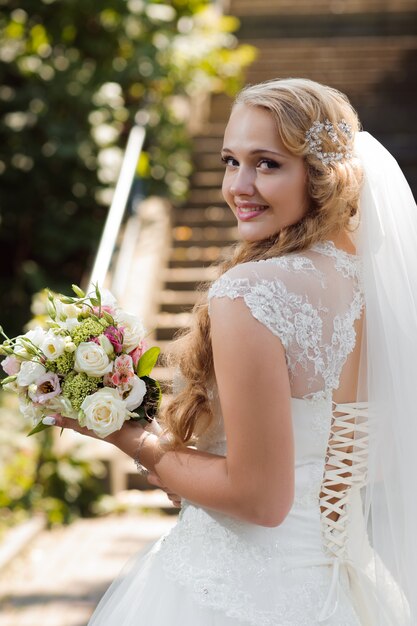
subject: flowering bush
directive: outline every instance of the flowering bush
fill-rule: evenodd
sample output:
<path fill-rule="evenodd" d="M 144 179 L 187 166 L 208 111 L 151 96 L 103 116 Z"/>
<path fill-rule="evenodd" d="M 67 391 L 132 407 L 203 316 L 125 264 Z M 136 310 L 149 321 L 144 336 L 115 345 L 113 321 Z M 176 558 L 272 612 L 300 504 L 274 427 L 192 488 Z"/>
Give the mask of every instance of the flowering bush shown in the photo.
<path fill-rule="evenodd" d="M 6 357 L 1 366 L 8 376 L 2 381 L 2 386 L 17 393 L 21 413 L 32 422 L 31 435 L 51 426 L 50 414 L 56 412 L 76 420 L 103 439 L 122 427 L 126 420 L 143 418 L 151 420 L 159 405 L 161 393 L 158 382 L 149 377 L 161 350 L 155 347 L 145 350 L 145 330 L 139 319 L 121 310 L 110 292 L 100 292 L 97 285 L 93 293 L 86 295 L 77 285 L 72 286 L 77 297 L 49 294 L 46 328 L 36 327 L 10 340 L 1 329 L 5 339 L 0 348 L 0 353 Z"/>

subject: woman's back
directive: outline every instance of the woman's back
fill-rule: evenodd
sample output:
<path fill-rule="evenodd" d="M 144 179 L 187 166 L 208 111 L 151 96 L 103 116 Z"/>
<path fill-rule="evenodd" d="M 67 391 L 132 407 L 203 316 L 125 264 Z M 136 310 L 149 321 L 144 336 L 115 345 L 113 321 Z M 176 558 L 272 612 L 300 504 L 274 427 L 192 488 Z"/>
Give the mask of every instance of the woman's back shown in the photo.
<path fill-rule="evenodd" d="M 337 610 L 336 596 L 346 594 L 346 567 L 338 577 L 328 567 L 339 568 L 353 558 L 362 572 L 369 558 L 363 551 L 366 534 L 361 520 L 359 488 L 364 479 L 365 466 L 362 454 L 356 457 L 358 468 L 351 465 L 353 446 L 346 446 L 346 435 L 351 440 L 357 421 L 359 425 L 358 440 L 366 438 L 362 418 L 349 415 L 343 430 L 345 445 L 341 446 L 340 428 L 334 421 L 332 406 L 333 389 L 337 389 L 342 369 L 356 345 L 355 321 L 360 317 L 363 306 L 358 258 L 339 250 L 329 241 L 302 253 L 238 265 L 218 279 L 211 287 L 209 297 L 243 298 L 252 315 L 279 337 L 285 348 L 292 389 L 291 403 L 295 449 L 295 497 L 290 513 L 280 526 L 269 528 L 243 522 L 184 502 L 181 520 L 163 546 L 165 568 L 169 575 L 193 590 L 197 579 L 205 580 L 204 590 L 195 591 L 195 597 L 205 604 L 225 611 L 227 615 L 244 618 L 257 626 L 312 623 L 317 616 L 317 602 L 321 608 L 321 616 L 334 620 L 328 624 L 356 626 L 359 622 L 346 597 Z M 197 449 L 227 455 L 227 445 L 216 382 L 209 390 L 214 416 L 213 424 L 198 440 Z M 329 486 L 327 478 L 333 466 L 329 464 L 335 435 L 345 460 L 345 478 Z M 353 516 L 346 516 L 344 508 L 349 499 Z M 334 520 L 327 516 L 339 510 Z"/>

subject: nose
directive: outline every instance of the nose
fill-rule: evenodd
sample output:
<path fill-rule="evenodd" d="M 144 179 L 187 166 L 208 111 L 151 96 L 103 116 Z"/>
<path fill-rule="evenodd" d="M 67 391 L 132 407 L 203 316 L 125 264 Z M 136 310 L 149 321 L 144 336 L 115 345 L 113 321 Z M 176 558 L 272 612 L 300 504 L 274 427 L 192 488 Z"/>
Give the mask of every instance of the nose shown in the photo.
<path fill-rule="evenodd" d="M 230 192 L 235 196 L 250 196 L 254 195 L 255 189 L 255 181 L 253 173 L 250 169 L 242 166 L 234 172 L 233 177 L 230 183 Z"/>

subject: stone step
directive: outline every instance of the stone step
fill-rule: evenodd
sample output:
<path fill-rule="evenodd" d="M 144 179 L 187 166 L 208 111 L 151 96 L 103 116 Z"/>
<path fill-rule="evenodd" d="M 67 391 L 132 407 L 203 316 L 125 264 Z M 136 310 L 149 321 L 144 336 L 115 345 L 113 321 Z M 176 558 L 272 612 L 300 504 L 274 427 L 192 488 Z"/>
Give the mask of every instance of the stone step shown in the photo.
<path fill-rule="evenodd" d="M 186 246 L 195 244 L 202 245 L 225 245 L 221 242 L 227 242 L 234 241 L 237 235 L 237 227 L 235 226 L 230 227 L 221 225 L 206 225 L 202 227 L 181 225 L 173 228 L 173 246 Z"/>
<path fill-rule="evenodd" d="M 187 329 L 189 327 L 191 320 L 191 315 L 189 312 L 175 313 L 160 312 L 157 316 L 156 339 L 160 339 L 167 340 L 171 339 L 176 335 L 178 331 Z"/>
<path fill-rule="evenodd" d="M 230 208 L 226 206 L 210 206 L 206 208 L 198 208 L 190 206 L 189 208 L 179 208 L 175 210 L 173 218 L 174 216 L 175 225 L 181 225 L 186 224 L 193 227 L 204 227 L 210 225 L 218 225 L 230 227 L 236 225 L 236 220 Z"/>
<path fill-rule="evenodd" d="M 199 189 L 191 188 L 188 198 L 189 203 L 193 205 L 198 208 L 204 207 L 210 204 L 215 204 L 222 203 L 223 199 L 222 193 L 220 188 Z"/>
<path fill-rule="evenodd" d="M 199 292 L 195 291 L 165 290 L 163 290 L 159 296 L 159 304 L 161 313 L 177 313 L 190 312 L 197 301 L 199 300 L 200 296 Z"/>
<path fill-rule="evenodd" d="M 215 155 L 220 167 L 224 168 L 224 165 L 221 159 L 220 153 L 222 148 L 223 142 L 223 134 L 220 132 L 218 136 L 206 136 L 198 135 L 193 138 L 193 149 L 194 153 L 202 152 L 205 154 L 209 153 Z"/>
<path fill-rule="evenodd" d="M 169 267 L 174 268 L 194 268 L 201 267 L 205 268 L 214 263 L 216 263 L 229 256 L 232 248 L 232 246 L 228 245 L 223 247 L 214 246 L 204 247 L 180 247 L 172 249 L 169 261 Z"/>
<path fill-rule="evenodd" d="M 252 0 L 230 0 L 227 12 L 238 17 L 248 16 L 265 15 L 272 18 L 273 16 L 278 17 L 282 14 L 294 14 L 300 16 L 306 16 L 312 14 L 341 14 L 374 12 L 383 13 L 406 11 L 415 11 L 415 4 L 414 0 L 351 0 L 348 2 L 337 3 L 333 0 L 315 0 L 315 3 L 310 0 L 298 0 L 295 2 L 292 0 L 257 0 L 257 3 Z"/>
<path fill-rule="evenodd" d="M 165 289 L 191 290 L 195 290 L 199 284 L 213 281 L 217 276 L 218 272 L 217 268 L 211 266 L 209 267 L 187 268 L 167 268 L 163 273 L 163 279 L 165 283 Z"/>
<path fill-rule="evenodd" d="M 201 141 L 200 150 L 195 150 L 193 156 L 193 160 L 196 170 L 205 170 L 205 169 L 213 171 L 216 170 L 224 172 L 224 164 L 220 158 L 220 154 L 218 151 L 212 152 L 204 152 L 204 143 L 205 142 Z M 219 122 L 223 129 L 222 132 L 223 134 L 226 123 L 227 118 L 227 114 L 225 111 L 224 116 L 221 122 Z"/>
<path fill-rule="evenodd" d="M 191 182 L 192 187 L 199 188 L 216 187 L 220 187 L 222 183 L 224 171 L 223 170 L 216 171 L 195 171 L 192 177 Z"/>

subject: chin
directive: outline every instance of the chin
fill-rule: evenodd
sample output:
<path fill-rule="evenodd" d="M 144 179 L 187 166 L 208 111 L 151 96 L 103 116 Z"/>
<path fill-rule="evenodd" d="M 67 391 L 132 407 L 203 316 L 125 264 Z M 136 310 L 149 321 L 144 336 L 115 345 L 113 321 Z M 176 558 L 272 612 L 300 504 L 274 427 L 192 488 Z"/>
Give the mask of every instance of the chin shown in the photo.
<path fill-rule="evenodd" d="M 239 235 L 240 240 L 245 242 L 252 243 L 264 241 L 272 238 L 277 235 L 277 231 L 269 232 L 262 229 L 249 228 L 245 228 L 246 225 L 239 225 L 238 229 Z"/>

